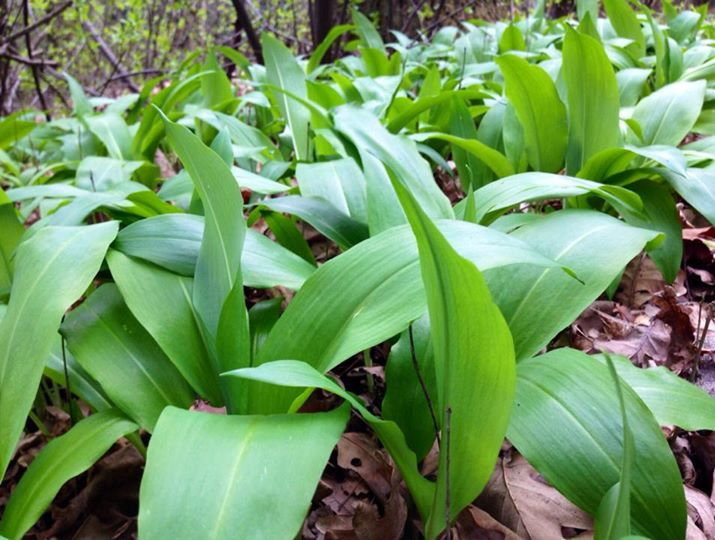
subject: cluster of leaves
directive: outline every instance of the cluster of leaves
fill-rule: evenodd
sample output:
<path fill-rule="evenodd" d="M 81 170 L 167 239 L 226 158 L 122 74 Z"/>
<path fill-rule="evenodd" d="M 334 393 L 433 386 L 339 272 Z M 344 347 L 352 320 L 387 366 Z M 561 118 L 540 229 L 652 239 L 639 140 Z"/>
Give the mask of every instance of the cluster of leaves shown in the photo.
<path fill-rule="evenodd" d="M 626 359 L 590 356 L 570 348 L 542 349 L 599 296 L 616 285 L 626 264 L 645 249 L 668 281 L 675 277 L 683 251 L 675 194 L 715 223 L 715 149 L 710 82 L 715 76 L 715 54 L 702 12 L 666 10 L 664 21 L 621 0 L 603 0 L 607 18 L 599 18 L 596 2 L 581 2 L 580 21 L 544 19 L 542 9 L 517 22 L 442 28 L 431 42 L 414 42 L 400 34 L 387 46 L 366 18 L 355 11 L 352 24 L 336 27 L 309 58 L 298 59 L 270 34 L 262 37 L 265 66 L 250 63 L 230 49 L 218 48 L 200 64 L 193 55 L 170 79 L 151 80 L 140 92 L 116 99 L 88 98 L 70 77 L 74 115 L 38 125 L 21 112 L 0 122 L 1 164 L 8 189 L 0 194 L 0 317 L 0 473 L 6 470 L 44 374 L 94 411 L 43 449 L 16 486 L 0 522 L 0 536 L 21 537 L 37 520 L 65 481 L 85 470 L 123 435 L 144 450 L 136 431 L 151 433 L 140 496 L 139 532 L 143 537 L 218 538 L 241 535 L 291 539 L 299 532 L 319 478 L 352 410 L 370 426 L 398 467 L 429 538 L 436 538 L 485 487 L 505 436 L 546 479 L 578 507 L 595 516 L 597 538 L 618 538 L 634 534 L 667 539 L 684 537 L 686 510 L 678 467 L 659 426 L 672 423 L 688 430 L 715 429 L 715 400 L 666 370 L 634 368 Z M 391 344 L 381 417 L 326 373 L 342 362 L 385 341 Z M 299 413 L 316 387 L 344 399 L 345 404 L 330 412 Z M 247 308 L 243 287 L 296 291 L 284 311 L 277 297 Z M 298 223 L 309 224 L 337 255 L 320 265 Z M 355 54 L 321 66 L 322 56 L 334 40 L 349 32 Z M 223 54 L 242 67 L 239 96 L 214 56 Z M 436 443 L 440 459 L 435 477 L 423 477 L 418 465 Z M 228 411 L 226 416 L 188 410 L 197 398 Z M 174 155 L 184 168 L 164 180 Z M 684 145 L 691 132 L 704 136 Z"/>

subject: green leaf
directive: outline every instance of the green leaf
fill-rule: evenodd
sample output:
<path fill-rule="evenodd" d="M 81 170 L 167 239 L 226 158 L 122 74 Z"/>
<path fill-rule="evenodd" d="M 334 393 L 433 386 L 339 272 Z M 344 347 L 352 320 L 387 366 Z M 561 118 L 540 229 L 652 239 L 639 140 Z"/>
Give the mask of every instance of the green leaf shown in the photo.
<path fill-rule="evenodd" d="M 296 167 L 296 178 L 302 195 L 309 197 L 321 197 L 329 202 L 340 211 L 358 221 L 367 223 L 366 183 L 362 172 L 352 158 L 341 159 L 309 164 L 301 163 Z"/>
<path fill-rule="evenodd" d="M 526 51 L 526 43 L 523 35 L 517 26 L 511 23 L 504 30 L 499 40 L 499 52 L 502 53 L 513 50 L 518 51 Z"/>
<path fill-rule="evenodd" d="M 0 191 L 0 230 L 2 230 L 2 235 L 0 235 L 0 297 L 4 295 L 3 291 L 7 291 L 10 286 L 12 278 L 13 262 L 14 253 L 24 233 L 24 228 L 19 220 L 14 206 L 4 191 Z"/>
<path fill-rule="evenodd" d="M 663 243 L 648 253 L 660 271 L 667 282 L 672 283 L 680 269 L 683 251 L 682 228 L 675 200 L 668 186 L 650 181 L 641 181 L 630 185 L 629 189 L 638 194 L 643 202 L 645 215 L 645 219 L 634 216 L 627 216 L 626 221 L 630 224 L 663 233 L 666 237 Z"/>
<path fill-rule="evenodd" d="M 618 356 L 611 356 L 618 374 L 638 395 L 649 408 L 661 426 L 668 426 L 675 425 L 687 431 L 715 430 L 715 399 L 700 388 L 678 376 L 663 366 L 652 368 L 639 368 L 635 366 L 626 358 Z M 604 358 L 601 354 L 594 357 L 603 362 Z"/>
<path fill-rule="evenodd" d="M 620 475 L 619 481 L 610 488 L 604 496 L 596 512 L 594 530 L 596 539 L 609 540 L 613 538 L 625 538 L 631 535 L 631 479 L 635 448 L 633 434 L 629 426 L 625 402 L 621 382 L 610 357 L 606 355 L 609 370 L 612 378 L 615 383 L 619 402 L 623 428 L 623 446 Z"/>
<path fill-rule="evenodd" d="M 618 83 L 620 99 L 620 105 L 623 107 L 630 107 L 636 105 L 643 91 L 643 89 L 648 78 L 652 74 L 652 69 L 632 68 L 628 68 L 617 71 L 616 78 Z"/>
<path fill-rule="evenodd" d="M 356 30 L 364 46 L 370 48 L 384 50 L 385 48 L 382 38 L 368 18 L 363 15 L 356 7 L 352 9 L 352 19 Z"/>
<path fill-rule="evenodd" d="M 83 119 L 89 130 L 100 140 L 107 150 L 109 157 L 120 160 L 126 160 L 131 159 L 131 134 L 127 125 L 121 116 L 115 113 L 105 112 L 95 116 L 88 116 Z"/>
<path fill-rule="evenodd" d="M 65 434 L 49 442 L 36 456 L 13 491 L 5 509 L 0 526 L 0 533 L 10 538 L 21 538 L 43 514 L 64 484 L 69 480 L 87 470 L 121 437 L 136 430 L 139 427 L 116 410 L 108 410 L 93 415 L 80 421 Z"/>
<path fill-rule="evenodd" d="M 50 378 L 64 387 L 69 386 L 70 391 L 88 404 L 96 411 L 104 411 L 114 406 L 101 389 L 100 385 L 80 366 L 68 350 L 62 351 L 62 336 L 57 335 L 51 352 L 46 361 L 44 375 Z"/>
<path fill-rule="evenodd" d="M 313 226 L 321 233 L 336 243 L 343 249 L 347 249 L 366 239 L 369 235 L 367 225 L 353 219 L 339 210 L 324 198 L 299 196 L 293 195 L 260 201 L 262 205 L 274 211 L 286 213 L 294 215 Z"/>
<path fill-rule="evenodd" d="M 307 91 L 304 72 L 293 55 L 282 43 L 272 36 L 264 33 L 261 37 L 261 44 L 266 67 L 266 77 L 269 83 L 302 99 L 307 101 Z M 286 121 L 297 160 L 301 161 L 309 159 L 309 145 L 308 126 L 310 118 L 310 113 L 302 104 L 290 99 L 286 93 L 281 92 L 276 96 L 282 116 Z"/>
<path fill-rule="evenodd" d="M 439 133 L 422 132 L 411 136 L 415 141 L 423 141 L 429 139 L 434 139 L 443 140 L 466 151 L 474 156 L 481 161 L 495 173 L 497 177 L 509 176 L 514 174 L 514 169 L 508 159 L 500 152 L 492 148 L 476 139 L 467 139 L 447 134 Z"/>
<path fill-rule="evenodd" d="M 82 116 L 91 114 L 93 112 L 93 108 L 88 99 L 81 85 L 72 77 L 69 74 L 65 73 L 63 75 L 68 84 L 70 94 L 73 104 L 73 114 L 76 116 Z"/>
<path fill-rule="evenodd" d="M 207 55 L 206 59 L 201 67 L 202 71 L 201 80 L 201 89 L 206 105 L 210 107 L 215 107 L 230 101 L 233 97 L 233 89 L 230 81 L 215 56 L 212 52 Z"/>
<path fill-rule="evenodd" d="M 99 268 L 107 248 L 117 234 L 117 222 L 108 222 L 101 224 L 82 227 L 44 227 L 18 246 L 15 261 L 15 275 L 6 314 L 0 326 L 0 447 L 0 477 L 4 474 L 24 426 L 26 417 L 35 397 L 45 361 L 49 353 L 63 314 L 91 283 Z"/>
<path fill-rule="evenodd" d="M 569 140 L 566 159 L 568 174 L 575 174 L 591 156 L 604 149 L 618 145 L 619 137 L 619 92 L 613 69 L 601 43 L 595 39 L 572 29 L 567 25 L 564 41 L 562 71 L 567 90 L 567 100 L 569 119 Z"/>
<path fill-rule="evenodd" d="M 639 21 L 635 13 L 631 8 L 626 0 L 603 0 L 604 7 L 607 15 L 613 27 L 618 35 L 624 38 L 631 39 L 634 43 L 625 48 L 631 50 L 637 59 L 645 54 L 645 38 Z"/>
<path fill-rule="evenodd" d="M 435 500 L 426 528 L 426 538 L 436 538 L 479 493 L 489 480 L 507 428 L 515 387 L 515 368 L 513 342 L 507 324 L 492 299 L 483 276 L 474 264 L 460 256 L 401 184 L 395 181 L 394 185 L 417 241 L 422 279 L 425 288 L 432 333 L 437 389 L 437 413 L 441 427 L 441 442 Z"/>
<path fill-rule="evenodd" d="M 504 77 L 506 85 L 506 93 L 523 127 L 529 163 L 535 171 L 556 172 L 562 168 L 568 135 L 566 109 L 559 97 L 554 83 L 546 72 L 538 66 L 531 65 L 525 60 L 513 55 L 503 55 L 496 60 Z"/>
<path fill-rule="evenodd" d="M 343 408 L 327 413 L 256 416 L 218 415 L 167 408 L 159 420 L 148 451 L 148 456 L 140 493 L 139 535 L 146 538 L 169 537 L 177 539 L 233 539 L 238 534 L 244 538 L 293 538 L 299 533 L 323 469 L 346 424 L 349 409 Z M 202 486 L 201 497 L 197 497 L 197 486 Z"/>
<path fill-rule="evenodd" d="M 690 131 L 695 124 L 702 108 L 706 85 L 705 81 L 688 82 L 682 81 L 664 86 L 640 101 L 633 111 L 632 118 L 640 124 L 643 134 L 642 142 L 632 137 L 631 142 L 639 146 L 643 146 L 655 144 L 678 146 L 682 140 Z"/>
<path fill-rule="evenodd" d="M 113 247 L 130 256 L 140 258 L 184 276 L 193 276 L 204 230 L 204 217 L 185 214 L 170 214 L 141 220 L 121 230 Z M 241 257 L 242 270 L 244 285 L 249 287 L 268 288 L 280 285 L 292 289 L 297 290 L 314 271 L 315 267 L 255 230 L 248 228 Z"/>
<path fill-rule="evenodd" d="M 568 176 L 536 172 L 530 172 L 507 177 L 488 184 L 474 192 L 477 211 L 476 215 L 478 222 L 490 222 L 508 209 L 523 202 L 584 195 L 589 194 L 600 197 L 623 213 L 641 215 L 643 205 L 638 195 L 628 189 L 618 186 L 599 183 Z"/>
<path fill-rule="evenodd" d="M 623 453 L 623 423 L 617 412 L 619 405 L 607 367 L 574 349 L 559 349 L 518 364 L 517 374 L 517 397 L 508 434 L 509 439 L 536 469 L 555 487 L 575 504 L 591 514 L 595 514 L 603 497 L 620 478 L 620 463 Z M 631 515 L 634 532 L 655 539 L 684 538 L 686 517 L 685 503 L 678 466 L 657 423 L 646 406 L 626 384 L 622 383 L 625 406 L 635 443 L 635 454 L 631 482 Z"/>
<path fill-rule="evenodd" d="M 688 168 L 683 175 L 667 169 L 660 169 L 659 172 L 674 189 L 693 207 L 697 210 L 711 223 L 715 223 L 715 171 L 711 169 Z"/>
<path fill-rule="evenodd" d="M 0 149 L 4 149 L 9 147 L 33 131 L 37 125 L 34 121 L 25 119 L 27 114 L 25 111 L 19 111 L 5 117 L 0 120 Z"/>
<path fill-rule="evenodd" d="M 637 255 L 647 243 L 653 241 L 658 235 L 651 231 L 630 226 L 602 213 L 586 210 L 563 210 L 544 216 L 536 216 L 511 234 L 539 251 L 548 258 L 572 270 L 579 279 L 575 279 L 558 268 L 523 266 L 515 267 L 508 272 L 496 274 L 488 280 L 490 289 L 510 328 L 514 341 L 517 360 L 523 360 L 535 354 L 560 331 L 567 326 L 603 292 L 631 259 Z"/>
<path fill-rule="evenodd" d="M 379 160 L 400 179 L 404 182 L 428 214 L 434 218 L 453 218 L 453 213 L 448 198 L 443 194 L 435 182 L 429 165 L 420 155 L 413 142 L 403 137 L 391 134 L 378 120 L 375 116 L 365 110 L 352 106 L 342 106 L 334 113 L 336 129 L 350 139 L 357 148 L 374 156 Z M 394 197 L 392 188 L 388 184 L 381 187 Z"/>
<path fill-rule="evenodd" d="M 256 363 L 288 358 L 306 361 L 321 371 L 326 371 L 343 360 L 399 333 L 425 312 L 426 305 L 419 275 L 417 250 L 414 238 L 407 227 L 401 226 L 372 237 L 321 266 L 296 295 L 270 334 Z M 554 263 L 507 235 L 469 223 L 456 221 L 440 221 L 437 225 L 458 252 L 481 268 L 489 282 L 497 275 L 488 271 L 501 266 L 522 264 L 554 267 Z M 293 397 L 289 394 L 279 396 L 256 387 L 255 392 L 261 395 L 252 397 L 256 412 L 285 411 Z M 328 300 L 325 296 L 325 290 L 336 291 Z M 287 331 L 294 337 L 290 340 L 284 339 Z"/>
<path fill-rule="evenodd" d="M 386 389 L 382 404 L 382 413 L 385 419 L 395 421 L 404 433 L 408 445 L 415 453 L 418 460 L 422 460 L 433 446 L 436 437 L 428 401 L 419 378 L 423 380 L 431 399 L 434 394 L 429 392 L 436 388 L 433 351 L 428 317 L 424 315 L 411 324 L 412 340 L 410 336 L 410 330 L 403 332 L 396 344 L 392 346 L 385 369 Z M 414 351 L 410 343 L 414 341 Z"/>
<path fill-rule="evenodd" d="M 157 343 L 186 381 L 197 391 L 199 395 L 215 404 L 221 404 L 222 400 L 215 368 L 205 347 L 197 321 L 197 314 L 191 301 L 193 285 L 193 279 L 180 276 L 155 266 L 127 256 L 111 249 L 106 257 L 113 277 L 129 310 Z"/>
<path fill-rule="evenodd" d="M 345 24 L 333 26 L 323 40 L 314 50 L 309 59 L 306 69 L 308 74 L 312 73 L 321 63 L 323 58 L 334 42 L 343 35 L 348 32 L 354 30 L 355 26 L 351 24 Z"/>
<path fill-rule="evenodd" d="M 215 152 L 204 145 L 198 137 L 185 128 L 165 119 L 165 127 L 168 140 L 191 177 L 202 201 L 205 212 L 205 227 L 196 267 L 192 300 L 199 315 L 209 334 L 215 338 L 222 306 L 237 281 L 241 283 L 240 265 L 241 253 L 246 230 L 242 212 L 243 200 L 239 188 L 229 168 Z"/>
<path fill-rule="evenodd" d="M 463 191 L 467 192 L 481 185 L 476 175 L 483 163 L 473 153 L 469 153 L 457 145 L 452 145 L 452 156 L 456 166 L 459 178 L 460 185 Z M 477 140 L 477 130 L 475 126 L 475 122 L 468 107 L 462 99 L 454 98 L 450 104 L 449 127 L 450 133 L 465 139 Z M 448 164 L 445 169 L 450 170 Z"/>
<path fill-rule="evenodd" d="M 67 316 L 62 325 L 62 332 L 66 339 L 68 348 L 81 366 L 101 385 L 103 390 L 118 407 L 144 429 L 152 431 L 161 411 L 168 405 L 187 407 L 193 402 L 193 396 L 185 381 L 153 339 L 132 315 L 114 284 L 105 284 L 99 288 L 84 302 Z"/>
<path fill-rule="evenodd" d="M 415 455 L 406 444 L 404 435 L 395 422 L 382 419 L 372 414 L 357 397 L 343 389 L 340 385 L 305 362 L 290 360 L 266 362 L 258 367 L 234 370 L 225 374 L 227 376 L 238 377 L 267 384 L 310 389 L 294 401 L 294 406 L 302 402 L 314 387 L 328 391 L 345 399 L 370 425 L 378 436 L 399 469 L 406 484 L 423 519 L 427 519 L 434 494 L 434 485 L 419 474 Z"/>

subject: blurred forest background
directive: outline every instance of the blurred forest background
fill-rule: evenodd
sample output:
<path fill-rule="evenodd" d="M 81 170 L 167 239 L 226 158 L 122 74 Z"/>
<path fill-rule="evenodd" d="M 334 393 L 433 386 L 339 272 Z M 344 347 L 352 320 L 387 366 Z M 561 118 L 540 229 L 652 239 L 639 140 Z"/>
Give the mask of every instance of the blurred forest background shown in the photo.
<path fill-rule="evenodd" d="M 300 54 L 308 53 L 322 41 L 332 27 L 348 21 L 351 9 L 358 8 L 374 21 L 385 39 L 394 29 L 416 39 L 427 38 L 441 27 L 465 20 L 491 20 L 524 17 L 541 1 L 549 17 L 565 16 L 575 8 L 573 0 L 363 0 L 117 0 L 110 2 L 84 0 L 0 0 L 0 116 L 27 107 L 53 111 L 68 107 L 67 90 L 62 73 L 71 73 L 90 95 L 116 95 L 127 91 L 138 92 L 144 81 L 175 70 L 190 52 L 218 45 L 235 48 L 251 60 L 261 61 L 257 37 L 264 31 L 271 32 Z M 704 1 L 681 0 L 673 3 L 699 5 Z M 644 0 L 645 4 L 658 9 L 658 0 Z M 335 54 L 340 44 L 334 44 L 331 53 Z"/>

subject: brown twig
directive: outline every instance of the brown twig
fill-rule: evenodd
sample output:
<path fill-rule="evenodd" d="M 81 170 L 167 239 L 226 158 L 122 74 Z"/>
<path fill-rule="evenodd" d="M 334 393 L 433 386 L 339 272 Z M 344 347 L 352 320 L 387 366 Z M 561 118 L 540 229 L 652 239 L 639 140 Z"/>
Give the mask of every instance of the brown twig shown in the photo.
<path fill-rule="evenodd" d="M 112 66 L 116 72 L 122 75 L 126 74 L 126 70 L 122 66 L 120 61 L 106 42 L 99 33 L 89 21 L 83 21 L 82 24 L 83 28 L 91 35 L 98 45 L 102 53 Z M 132 81 L 130 77 L 123 77 L 132 92 L 139 92 L 140 88 Z"/>
<path fill-rule="evenodd" d="M 38 27 L 48 22 L 60 14 L 66 9 L 72 5 L 72 0 L 68 0 L 31 24 L 27 25 L 21 29 L 0 40 L 0 45 L 4 45 L 13 41 L 18 38 L 31 32 Z"/>
<path fill-rule="evenodd" d="M 40 67 L 36 64 L 31 64 L 30 66 L 37 95 L 39 99 L 41 106 L 45 113 L 46 120 L 49 122 L 51 119 L 51 115 L 41 88 L 39 73 Z M 33 59 L 33 52 L 30 32 L 26 32 L 24 35 L 28 58 L 31 62 Z M 26 28 L 30 27 L 29 21 L 30 11 L 29 0 L 24 0 L 23 8 L 24 12 L 24 23 Z"/>
<path fill-rule="evenodd" d="M 49 60 L 29 58 L 18 55 L 11 52 L 0 52 L 0 57 L 6 58 L 25 65 L 32 66 L 57 66 L 58 62 Z"/>

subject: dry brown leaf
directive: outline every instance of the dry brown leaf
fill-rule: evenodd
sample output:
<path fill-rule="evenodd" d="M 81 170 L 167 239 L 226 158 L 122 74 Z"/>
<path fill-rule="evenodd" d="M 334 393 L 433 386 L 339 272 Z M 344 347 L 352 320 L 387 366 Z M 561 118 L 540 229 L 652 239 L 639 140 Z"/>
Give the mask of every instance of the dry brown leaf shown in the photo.
<path fill-rule="evenodd" d="M 391 477 L 392 467 L 385 456 L 385 452 L 378 447 L 374 439 L 363 433 L 351 432 L 343 435 L 338 443 L 338 465 L 344 469 L 351 470 L 359 475 L 382 502 L 386 502 L 389 497 L 391 489 Z"/>
<path fill-rule="evenodd" d="M 712 502 L 707 495 L 700 491 L 685 485 L 685 492 L 688 510 L 688 528 L 686 538 L 705 538 L 709 540 L 715 539 L 715 508 Z M 699 536 L 698 531 L 703 535 Z"/>
<path fill-rule="evenodd" d="M 592 530 L 593 526 L 592 518 L 570 502 L 554 488 L 547 484 L 523 457 L 517 454 L 509 463 L 503 462 L 502 466 L 506 487 L 509 492 L 527 532 L 532 540 L 551 540 L 563 538 L 562 528 L 569 528 L 587 531 Z"/>

